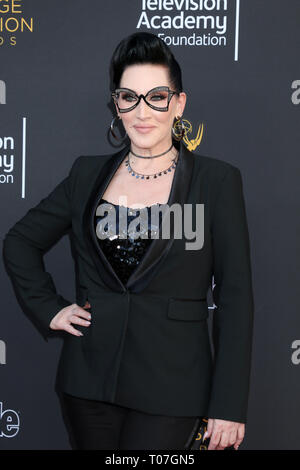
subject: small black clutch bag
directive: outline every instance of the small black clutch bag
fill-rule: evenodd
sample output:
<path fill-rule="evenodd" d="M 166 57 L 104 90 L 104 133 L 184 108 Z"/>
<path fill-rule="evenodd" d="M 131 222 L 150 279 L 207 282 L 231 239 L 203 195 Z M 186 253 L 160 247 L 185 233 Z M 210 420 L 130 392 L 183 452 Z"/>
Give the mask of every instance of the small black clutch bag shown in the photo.
<path fill-rule="evenodd" d="M 209 437 L 202 439 L 207 429 L 208 417 L 198 417 L 196 421 L 191 433 L 183 449 L 192 450 L 207 450 L 210 442 L 210 438 Z M 231 446 L 224 448 L 224 450 L 236 450 L 232 444 Z"/>

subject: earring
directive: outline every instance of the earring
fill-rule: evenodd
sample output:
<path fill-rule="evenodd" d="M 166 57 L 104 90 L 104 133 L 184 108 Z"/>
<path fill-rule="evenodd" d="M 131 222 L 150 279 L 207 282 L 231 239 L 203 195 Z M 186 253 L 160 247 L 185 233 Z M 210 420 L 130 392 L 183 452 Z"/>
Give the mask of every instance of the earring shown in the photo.
<path fill-rule="evenodd" d="M 113 137 L 118 141 L 122 141 L 122 142 L 126 139 L 127 135 L 127 132 L 125 132 L 125 136 L 121 139 L 117 137 L 114 131 L 114 127 L 115 121 L 117 117 L 120 119 L 121 119 L 120 116 L 116 116 L 112 119 L 110 127 L 110 131 Z"/>
<path fill-rule="evenodd" d="M 175 140 L 179 141 L 182 140 L 186 132 L 185 126 L 184 124 L 181 116 L 177 117 L 174 118 L 178 120 L 176 120 L 172 127 L 172 136 L 173 136 Z"/>

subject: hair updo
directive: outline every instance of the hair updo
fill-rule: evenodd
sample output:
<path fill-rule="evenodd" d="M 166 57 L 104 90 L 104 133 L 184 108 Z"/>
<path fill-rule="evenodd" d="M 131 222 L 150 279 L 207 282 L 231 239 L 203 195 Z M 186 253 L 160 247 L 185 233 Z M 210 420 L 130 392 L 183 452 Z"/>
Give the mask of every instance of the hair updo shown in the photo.
<path fill-rule="evenodd" d="M 117 46 L 112 57 L 110 67 L 113 89 L 119 88 L 123 72 L 127 66 L 138 64 L 153 64 L 162 65 L 167 68 L 169 81 L 173 90 L 179 93 L 183 91 L 182 86 L 182 78 L 181 69 L 172 52 L 162 39 L 152 33 L 144 32 L 137 32 L 123 39 Z"/>

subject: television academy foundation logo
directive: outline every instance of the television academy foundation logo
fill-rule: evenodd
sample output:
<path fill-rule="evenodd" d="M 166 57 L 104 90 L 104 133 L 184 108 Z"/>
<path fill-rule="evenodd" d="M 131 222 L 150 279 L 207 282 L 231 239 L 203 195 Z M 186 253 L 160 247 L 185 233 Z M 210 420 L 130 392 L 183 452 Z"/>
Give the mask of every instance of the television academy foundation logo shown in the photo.
<path fill-rule="evenodd" d="M 202 122 L 198 127 L 197 133 L 195 137 L 196 138 L 189 138 L 188 134 L 192 134 L 193 129 L 192 126 L 191 122 L 186 119 L 182 118 L 183 125 L 185 129 L 185 134 L 182 139 L 186 146 L 189 151 L 195 151 L 202 141 L 204 128 L 204 124 Z M 179 131 L 176 128 L 178 124 L 178 120 L 175 124 L 175 131 Z"/>
<path fill-rule="evenodd" d="M 14 137 L 10 136 L 0 136 L 0 185 L 5 184 L 14 184 L 14 157 L 15 141 Z"/>
<path fill-rule="evenodd" d="M 240 0 L 228 2 L 228 0 L 142 0 L 141 5 L 141 11 L 136 24 L 136 29 L 146 28 L 146 30 L 151 30 L 168 45 L 177 46 L 216 47 L 226 47 L 234 42 L 234 60 L 238 61 L 239 29 L 240 5 Z M 229 37 L 231 29 L 227 23 L 232 23 L 234 31 L 234 41 Z"/>

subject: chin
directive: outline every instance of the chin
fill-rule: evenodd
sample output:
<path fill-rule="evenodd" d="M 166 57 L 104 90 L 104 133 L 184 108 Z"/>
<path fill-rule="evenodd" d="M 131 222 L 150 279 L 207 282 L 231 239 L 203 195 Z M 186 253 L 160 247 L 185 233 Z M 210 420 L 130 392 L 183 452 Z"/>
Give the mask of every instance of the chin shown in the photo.
<path fill-rule="evenodd" d="M 153 147 L 158 144 L 158 141 L 151 138 L 147 136 L 141 136 L 143 137 L 132 139 L 130 139 L 132 143 L 138 147 L 144 148 L 142 147 L 149 148 Z"/>

